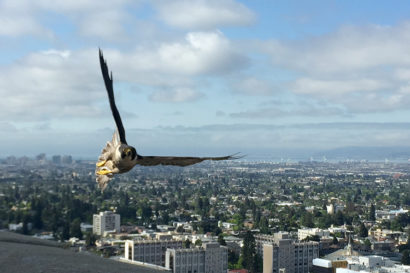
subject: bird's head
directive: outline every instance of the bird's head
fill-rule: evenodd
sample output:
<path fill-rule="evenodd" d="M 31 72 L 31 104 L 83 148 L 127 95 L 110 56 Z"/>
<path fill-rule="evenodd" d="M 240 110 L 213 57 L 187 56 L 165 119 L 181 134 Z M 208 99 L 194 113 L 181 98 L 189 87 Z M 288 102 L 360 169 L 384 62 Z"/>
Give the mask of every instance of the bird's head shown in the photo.
<path fill-rule="evenodd" d="M 125 148 L 124 149 L 121 153 L 121 158 L 123 158 L 121 159 L 128 158 L 132 160 L 137 156 L 137 153 L 135 148 L 130 146 Z"/>

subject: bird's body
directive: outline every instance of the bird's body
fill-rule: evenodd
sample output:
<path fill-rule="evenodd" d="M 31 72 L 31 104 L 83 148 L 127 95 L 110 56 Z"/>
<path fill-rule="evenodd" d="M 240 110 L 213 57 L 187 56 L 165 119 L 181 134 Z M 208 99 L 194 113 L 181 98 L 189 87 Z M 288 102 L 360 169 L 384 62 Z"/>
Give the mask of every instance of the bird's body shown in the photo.
<path fill-rule="evenodd" d="M 97 182 L 98 182 L 101 189 L 104 190 L 107 184 L 114 174 L 117 174 L 127 172 L 133 168 L 137 163 L 136 157 L 137 159 L 136 153 L 134 148 L 126 144 L 121 143 L 118 136 L 117 130 L 113 135 L 112 141 L 108 141 L 101 154 L 96 165 Z"/>
<path fill-rule="evenodd" d="M 99 54 L 101 68 L 112 112 L 117 128 L 111 141 L 108 141 L 96 163 L 96 180 L 101 190 L 103 191 L 114 174 L 124 173 L 130 171 L 135 165 L 148 166 L 165 165 L 186 166 L 198 163 L 207 160 L 227 160 L 241 158 L 234 155 L 219 157 L 186 157 L 164 156 L 142 156 L 137 153 L 135 148 L 127 144 L 125 132 L 119 112 L 115 104 L 113 89 L 113 81 L 108 72 L 108 69 L 100 49 Z"/>

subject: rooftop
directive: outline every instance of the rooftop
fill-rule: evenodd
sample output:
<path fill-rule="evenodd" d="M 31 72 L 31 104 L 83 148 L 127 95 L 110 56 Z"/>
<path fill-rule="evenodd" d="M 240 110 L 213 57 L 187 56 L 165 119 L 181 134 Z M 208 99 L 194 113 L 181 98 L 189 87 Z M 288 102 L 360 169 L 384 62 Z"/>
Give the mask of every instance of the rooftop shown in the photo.
<path fill-rule="evenodd" d="M 87 252 L 78 253 L 62 248 L 58 242 L 39 239 L 5 231 L 0 231 L 0 262 L 2 269 L 7 270 L 4 272 L 13 272 L 17 273 L 22 272 L 76 272 L 80 273 L 85 272 L 102 272 L 106 273 L 113 272 L 135 272 L 146 273 L 165 272 L 163 271 L 136 265 L 132 265 L 115 261 L 110 259 L 103 258 Z"/>

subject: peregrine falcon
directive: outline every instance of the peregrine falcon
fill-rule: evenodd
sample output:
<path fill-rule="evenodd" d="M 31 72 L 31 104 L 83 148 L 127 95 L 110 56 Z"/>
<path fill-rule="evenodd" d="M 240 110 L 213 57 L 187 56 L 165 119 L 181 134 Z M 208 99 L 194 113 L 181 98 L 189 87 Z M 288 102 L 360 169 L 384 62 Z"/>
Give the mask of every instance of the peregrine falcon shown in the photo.
<path fill-rule="evenodd" d="M 127 144 L 125 132 L 120 115 L 115 103 L 113 87 L 112 71 L 110 76 L 109 73 L 108 68 L 101 51 L 99 49 L 99 56 L 102 73 L 109 100 L 110 106 L 117 128 L 113 135 L 112 141 L 108 141 L 101 154 L 98 159 L 95 172 L 97 176 L 96 180 L 102 192 L 103 191 L 114 174 L 129 172 L 135 165 L 148 166 L 165 165 L 186 166 L 198 163 L 207 160 L 228 160 L 241 158 L 240 156 L 232 155 L 220 157 L 185 157 L 163 156 L 143 156 L 137 153 L 135 148 Z"/>

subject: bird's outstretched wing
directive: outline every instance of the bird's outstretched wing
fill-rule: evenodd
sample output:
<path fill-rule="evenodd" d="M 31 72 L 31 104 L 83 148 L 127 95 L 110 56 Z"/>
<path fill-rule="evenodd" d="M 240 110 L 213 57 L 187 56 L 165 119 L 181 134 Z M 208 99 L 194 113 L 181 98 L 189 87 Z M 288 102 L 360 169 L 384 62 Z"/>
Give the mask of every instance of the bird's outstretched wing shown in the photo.
<path fill-rule="evenodd" d="M 144 166 L 168 165 L 181 166 L 187 166 L 191 165 L 207 160 L 219 161 L 222 160 L 232 160 L 241 158 L 244 156 L 238 156 L 236 155 L 232 155 L 220 157 L 184 157 L 162 156 L 139 156 L 137 164 Z"/>
<path fill-rule="evenodd" d="M 109 73 L 108 68 L 106 63 L 103 57 L 101 49 L 99 51 L 99 56 L 101 68 L 102 73 L 110 103 L 110 107 L 115 121 L 119 135 L 120 140 L 122 144 L 127 144 L 125 134 L 125 129 L 124 129 L 120 115 L 115 103 L 113 87 L 113 81 L 112 72 L 110 77 Z"/>

